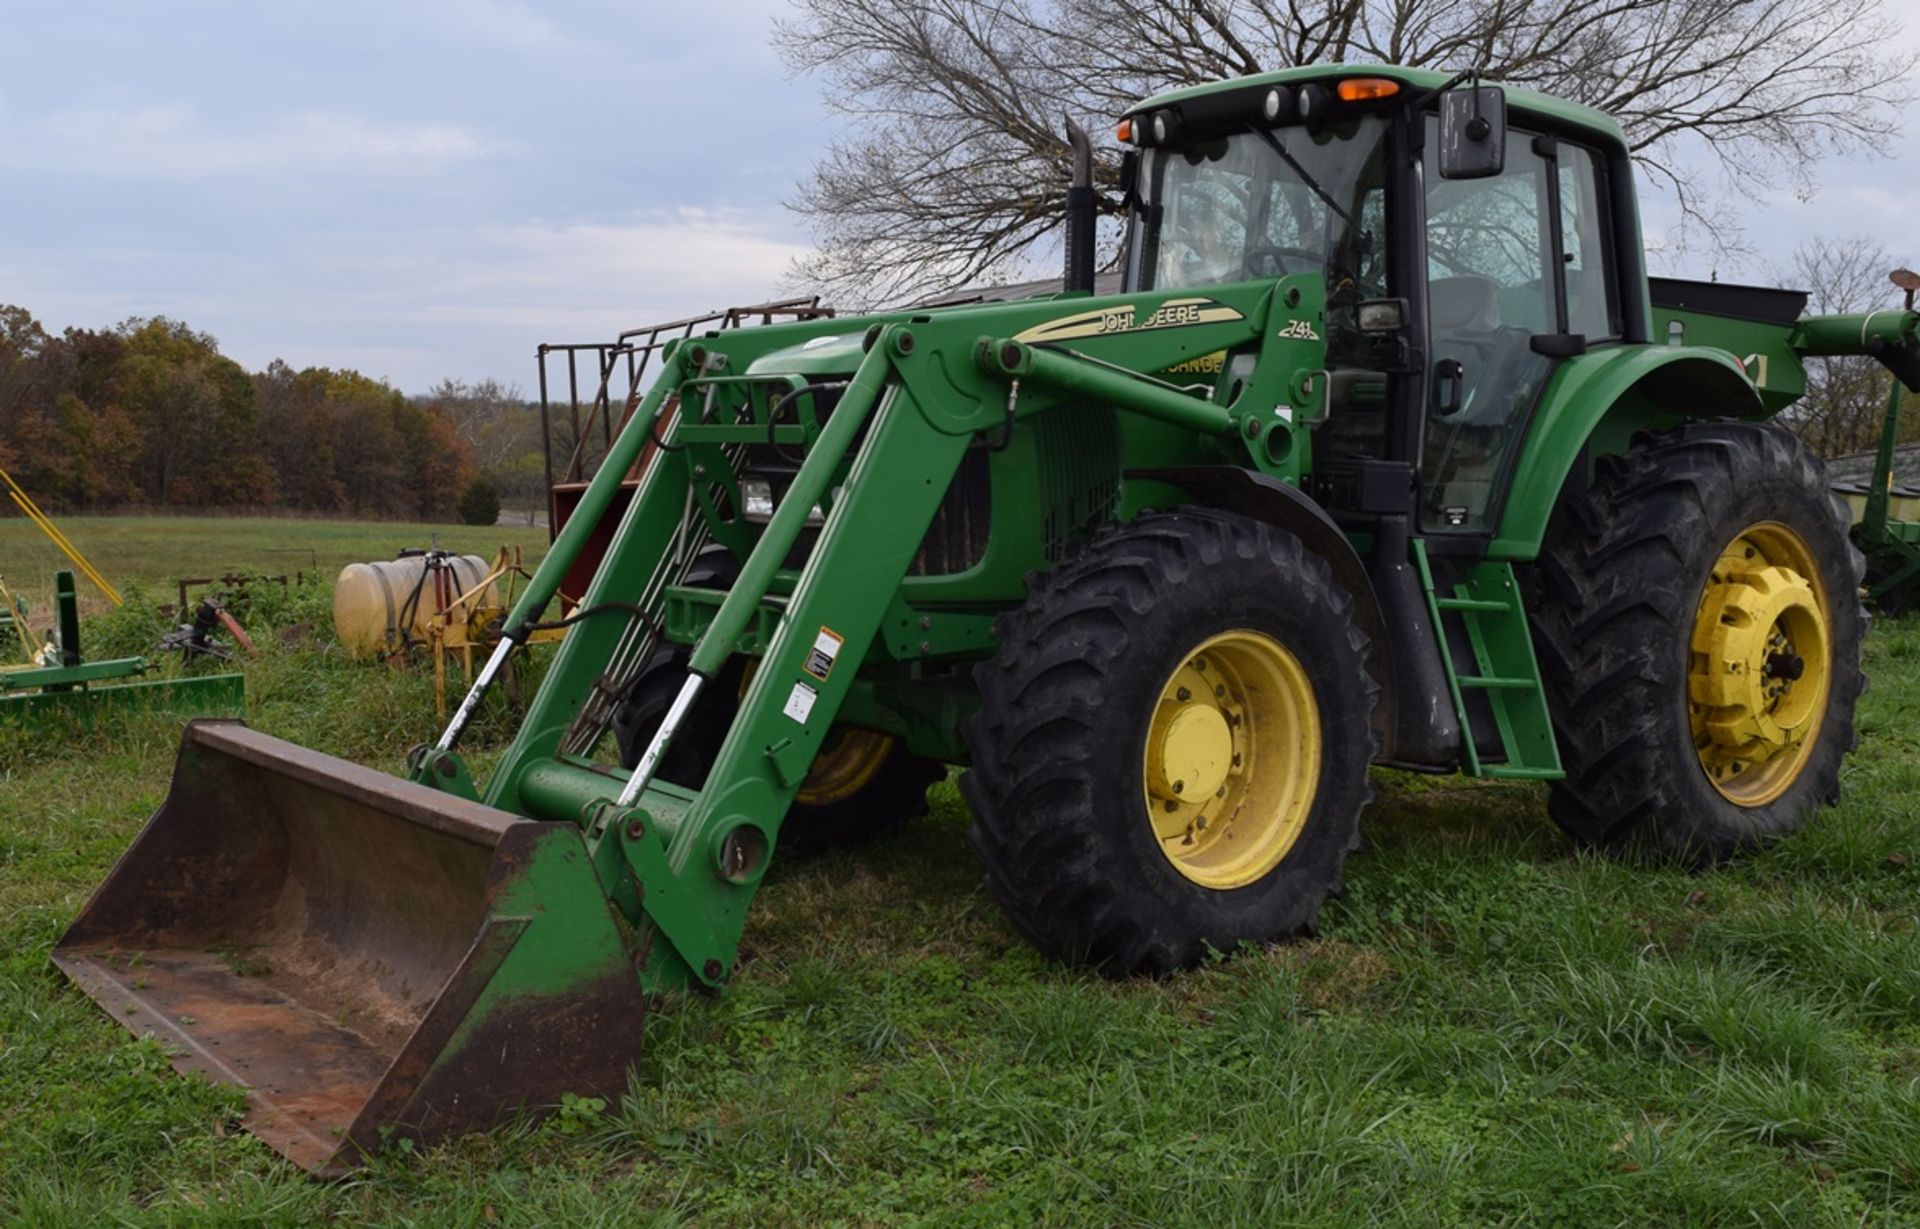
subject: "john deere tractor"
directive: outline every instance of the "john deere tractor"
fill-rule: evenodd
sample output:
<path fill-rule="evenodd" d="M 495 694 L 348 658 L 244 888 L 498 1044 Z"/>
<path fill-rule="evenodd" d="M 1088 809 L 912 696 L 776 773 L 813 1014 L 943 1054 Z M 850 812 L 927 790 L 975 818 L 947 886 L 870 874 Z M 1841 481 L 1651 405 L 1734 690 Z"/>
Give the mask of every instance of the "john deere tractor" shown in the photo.
<path fill-rule="evenodd" d="M 1912 364 L 1915 312 L 1803 319 L 1800 295 L 1648 279 L 1628 150 L 1613 119 L 1555 99 L 1423 71 L 1325 66 L 1269 74 L 1159 95 L 1120 118 L 1127 228 L 1119 293 L 1095 295 L 1090 141 L 1075 131 L 1064 290 L 1027 299 L 736 329 L 676 343 L 505 626 L 505 637 L 447 727 L 399 780 L 225 722 L 188 725 L 170 794 L 58 946 L 54 960 L 119 1021 L 169 1041 L 179 1064 L 249 1088 L 251 1129 L 303 1166 L 336 1171 L 388 1136 L 434 1138 L 580 1093 L 623 1089 L 651 996 L 727 986 L 747 911 L 778 850 L 868 835 L 919 807 L 926 786 L 957 765 L 985 878 L 1014 925 L 1046 954 L 1123 974 L 1175 971 L 1219 950 L 1308 932 L 1359 839 L 1371 765 L 1549 782 L 1549 813 L 1579 843 L 1709 861 L 1788 832 L 1836 797 L 1861 685 L 1861 564 L 1819 461 L 1768 420 L 1803 392 L 1802 355 L 1871 351 Z M 639 480 L 513 744 L 477 783 L 456 747 L 507 659 L 553 616 L 547 605 L 631 474 Z"/>

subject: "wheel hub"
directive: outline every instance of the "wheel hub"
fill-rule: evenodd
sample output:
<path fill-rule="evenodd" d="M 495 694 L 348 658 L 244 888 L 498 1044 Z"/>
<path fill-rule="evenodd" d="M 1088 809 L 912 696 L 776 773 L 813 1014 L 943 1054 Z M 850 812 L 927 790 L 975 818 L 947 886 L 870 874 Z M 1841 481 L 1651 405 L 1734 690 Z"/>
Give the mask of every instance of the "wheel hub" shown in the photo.
<path fill-rule="evenodd" d="M 1229 774 L 1233 752 L 1233 736 L 1224 710 L 1206 702 L 1181 704 L 1175 701 L 1170 712 L 1156 714 L 1155 728 L 1161 735 L 1149 744 L 1149 789 L 1162 800 L 1201 799 L 1221 789 Z M 1163 699 L 1162 709 L 1169 707 Z"/>
<path fill-rule="evenodd" d="M 1702 767 L 1721 794 L 1744 805 L 1759 805 L 1777 798 L 1799 774 L 1826 706 L 1830 656 L 1829 622 L 1809 551 L 1798 535 L 1783 525 L 1757 525 L 1735 539 L 1715 564 L 1698 609 L 1692 639 L 1689 679 L 1690 723 Z"/>
<path fill-rule="evenodd" d="M 1165 682 L 1148 725 L 1142 763 L 1145 803 L 1160 849 L 1181 874 L 1218 890 L 1243 886 L 1264 876 L 1284 859 L 1305 826 L 1318 786 L 1321 739 L 1318 708 L 1306 673 L 1292 653 L 1263 632 L 1235 631 L 1213 636 L 1192 650 Z"/>

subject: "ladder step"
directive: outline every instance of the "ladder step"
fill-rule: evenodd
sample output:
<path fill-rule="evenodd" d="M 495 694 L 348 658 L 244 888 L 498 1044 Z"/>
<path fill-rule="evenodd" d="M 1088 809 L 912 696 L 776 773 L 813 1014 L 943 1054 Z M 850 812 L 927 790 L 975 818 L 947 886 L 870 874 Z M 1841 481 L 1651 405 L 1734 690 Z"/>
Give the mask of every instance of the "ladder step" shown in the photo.
<path fill-rule="evenodd" d="M 1436 599 L 1438 607 L 1444 611 L 1467 611 L 1497 613 L 1507 612 L 1512 609 L 1507 603 L 1495 600 L 1441 597 Z"/>
<path fill-rule="evenodd" d="M 1534 690 L 1536 686 L 1535 681 L 1529 678 L 1513 677 L 1460 675 L 1456 679 L 1460 687 L 1495 690 Z"/>
<path fill-rule="evenodd" d="M 1503 765 L 1485 765 L 1482 770 L 1484 775 L 1490 778 L 1514 780 L 1539 780 L 1548 781 L 1561 779 L 1566 775 L 1562 769 L 1550 767 L 1511 767 Z"/>

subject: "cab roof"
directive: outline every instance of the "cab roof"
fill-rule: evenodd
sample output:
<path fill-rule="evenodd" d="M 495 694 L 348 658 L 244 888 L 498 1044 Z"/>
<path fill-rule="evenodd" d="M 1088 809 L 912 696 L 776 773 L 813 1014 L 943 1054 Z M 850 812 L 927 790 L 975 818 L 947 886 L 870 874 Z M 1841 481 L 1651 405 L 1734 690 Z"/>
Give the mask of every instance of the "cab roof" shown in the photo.
<path fill-rule="evenodd" d="M 1135 116 L 1191 99 L 1231 92 L 1261 90 L 1278 84 L 1297 85 L 1313 82 L 1330 83 L 1352 77 L 1377 77 L 1400 81 L 1411 92 L 1426 92 L 1447 83 L 1454 74 L 1427 69 L 1396 66 L 1341 63 L 1303 66 L 1186 87 L 1157 94 L 1129 108 L 1123 115 Z M 1526 118 L 1564 128 L 1578 129 L 1623 145 L 1626 137 L 1617 120 L 1603 111 L 1524 88 L 1506 86 L 1509 110 Z M 1498 81 L 1486 80 L 1483 84 L 1500 85 Z"/>

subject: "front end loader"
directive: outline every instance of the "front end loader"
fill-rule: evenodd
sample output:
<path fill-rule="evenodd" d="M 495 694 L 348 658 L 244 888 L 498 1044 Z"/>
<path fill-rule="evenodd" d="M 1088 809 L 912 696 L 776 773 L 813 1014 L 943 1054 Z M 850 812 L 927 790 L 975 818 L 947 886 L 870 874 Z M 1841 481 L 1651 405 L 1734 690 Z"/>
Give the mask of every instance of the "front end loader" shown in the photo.
<path fill-rule="evenodd" d="M 172 792 L 55 949 L 55 962 L 117 1019 L 172 1044 L 177 1064 L 248 1088 L 252 1129 L 305 1167 L 335 1172 L 392 1137 L 431 1139 L 579 1094 L 622 1090 L 652 995 L 723 989 L 740 970 L 742 925 L 775 854 L 874 834 L 918 807 L 927 783 L 957 764 L 986 881 L 1016 927 L 1047 954 L 1119 974 L 1171 972 L 1219 952 L 1310 931 L 1357 841 L 1372 765 L 1549 782 L 1549 812 L 1579 842 L 1708 861 L 1786 833 L 1835 796 L 1860 685 L 1859 562 L 1817 460 L 1767 420 L 1801 393 L 1803 353 L 1915 353 L 1916 313 L 1801 321 L 1793 298 L 1685 283 L 1649 290 L 1625 140 L 1609 117 L 1550 98 L 1423 71 L 1326 66 L 1246 78 L 1149 99 L 1122 119 L 1127 237 L 1121 293 L 1094 296 L 1089 144 L 1076 130 L 1064 289 L 1032 298 L 718 331 L 673 342 L 446 728 L 399 781 L 226 722 L 187 727 Z M 512 744 L 478 784 L 457 746 L 502 668 L 530 635 L 564 624 L 567 632 Z M 561 620 L 548 606 L 596 533 L 608 544 L 586 590 Z"/>

